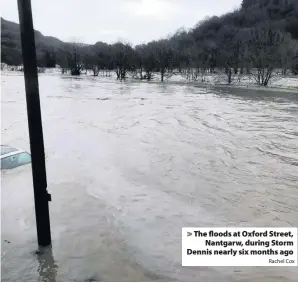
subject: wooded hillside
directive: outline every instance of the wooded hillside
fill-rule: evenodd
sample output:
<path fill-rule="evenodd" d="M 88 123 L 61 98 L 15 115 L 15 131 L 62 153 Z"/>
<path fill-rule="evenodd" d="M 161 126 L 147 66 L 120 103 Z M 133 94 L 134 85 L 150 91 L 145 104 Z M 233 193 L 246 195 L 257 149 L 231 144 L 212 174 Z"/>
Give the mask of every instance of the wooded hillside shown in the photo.
<path fill-rule="evenodd" d="M 120 42 L 111 45 L 101 42 L 91 45 L 86 45 L 74 43 L 65 43 L 56 38 L 43 36 L 39 31 L 35 32 L 38 61 L 38 66 L 52 67 L 56 64 L 60 65 L 64 71 L 69 71 L 73 74 L 79 74 L 85 69 L 93 70 L 94 76 L 98 75 L 99 69 L 116 70 L 117 78 L 121 79 L 125 78 L 128 71 L 137 72 L 139 79 L 150 79 L 153 72 L 160 72 L 162 81 L 166 73 L 175 70 L 187 72 L 191 70 L 194 78 L 201 72 L 213 72 L 215 68 L 222 68 L 227 75 L 228 83 L 230 81 L 232 73 L 247 72 L 251 69 L 257 69 L 259 83 L 264 85 L 268 83 L 267 79 L 275 68 L 292 71 L 298 74 L 298 0 L 243 0 L 242 6 L 237 10 L 226 14 L 220 17 L 211 17 L 200 22 L 193 28 L 189 30 L 181 29 L 169 37 L 150 42 L 146 44 L 133 47 L 129 44 Z M 19 28 L 17 24 L 0 19 L 2 25 L 1 48 L 2 62 L 12 65 L 21 65 L 21 50 Z M 193 69 L 198 70 L 194 75 Z"/>

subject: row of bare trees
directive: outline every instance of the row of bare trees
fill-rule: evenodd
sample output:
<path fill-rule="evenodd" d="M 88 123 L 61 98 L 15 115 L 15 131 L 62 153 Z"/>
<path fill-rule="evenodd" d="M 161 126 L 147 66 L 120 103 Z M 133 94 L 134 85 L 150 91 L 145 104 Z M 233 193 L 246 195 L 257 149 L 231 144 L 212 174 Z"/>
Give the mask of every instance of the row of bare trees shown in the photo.
<path fill-rule="evenodd" d="M 266 22 L 262 25 L 251 29 L 241 29 L 241 30 L 230 27 L 223 28 L 220 39 L 220 44 L 221 48 L 219 56 L 219 65 L 224 67 L 227 78 L 227 82 L 231 83 L 233 70 L 236 75 L 238 71 L 243 72 L 245 68 L 248 74 L 250 74 L 258 85 L 267 86 L 271 79 L 278 73 L 285 75 L 288 70 L 297 71 L 298 61 L 298 46 L 297 41 L 293 40 L 290 35 L 286 33 L 270 22 Z M 277 70 L 282 70 L 281 72 L 277 72 Z"/>
<path fill-rule="evenodd" d="M 122 80 L 128 77 L 128 72 L 135 78 L 143 80 L 151 80 L 155 74 L 159 72 L 160 82 L 173 74 L 179 73 L 190 80 L 204 79 L 206 73 L 220 72 L 226 75 L 226 82 L 231 84 L 235 75 L 246 73 L 253 77 L 257 84 L 267 86 L 278 70 L 285 74 L 288 70 L 297 71 L 298 65 L 298 43 L 288 34 L 277 26 L 270 22 L 266 22 L 254 28 L 238 28 L 234 26 L 224 25 L 217 28 L 216 34 L 210 33 L 210 26 L 207 35 L 200 31 L 200 36 L 196 36 L 194 31 L 180 30 L 171 37 L 132 47 L 129 43 L 118 42 L 111 45 L 99 42 L 91 46 L 79 44 L 69 44 L 66 49 L 57 56 L 63 72 L 67 71 L 74 75 L 79 75 L 89 70 L 97 77 L 102 69 L 107 74 L 115 70 L 118 79 Z"/>

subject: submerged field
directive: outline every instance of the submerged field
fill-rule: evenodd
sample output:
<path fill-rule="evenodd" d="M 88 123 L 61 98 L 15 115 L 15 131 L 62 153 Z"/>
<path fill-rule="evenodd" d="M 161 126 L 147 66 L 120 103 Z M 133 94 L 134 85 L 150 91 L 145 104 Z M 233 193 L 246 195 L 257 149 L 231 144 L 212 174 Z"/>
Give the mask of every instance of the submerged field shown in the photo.
<path fill-rule="evenodd" d="M 207 267 L 187 268 L 181 266 L 181 228 L 187 226 L 298 227 L 298 221 L 298 142 L 298 96 L 294 93 L 269 92 L 257 90 L 222 88 L 205 88 L 193 85 L 169 83 L 118 82 L 111 78 L 73 77 L 43 74 L 39 77 L 45 145 L 47 160 L 48 188 L 53 197 L 50 206 L 53 246 L 53 250 L 36 255 L 36 237 L 33 194 L 30 168 L 23 168 L 2 174 L 1 199 L 2 256 L 1 276 L 3 281 L 55 280 L 60 281 L 109 280 L 152 281 L 176 280 L 215 281 L 295 281 L 298 277 L 298 268 L 251 267 L 243 268 L 224 267 L 220 268 Z M 1 76 L 1 92 L 2 144 L 7 144 L 29 150 L 23 75 L 9 74 Z"/>

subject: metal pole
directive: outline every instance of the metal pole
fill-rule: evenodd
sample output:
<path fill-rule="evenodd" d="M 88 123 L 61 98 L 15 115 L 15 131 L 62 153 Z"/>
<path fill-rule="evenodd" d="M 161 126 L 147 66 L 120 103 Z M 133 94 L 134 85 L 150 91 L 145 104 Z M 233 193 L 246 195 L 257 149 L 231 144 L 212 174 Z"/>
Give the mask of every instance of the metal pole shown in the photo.
<path fill-rule="evenodd" d="M 29 132 L 32 164 L 32 171 L 34 191 L 36 220 L 38 245 L 43 246 L 51 245 L 51 237 L 49 213 L 49 206 L 48 202 L 51 201 L 51 197 L 47 190 L 47 184 L 43 135 L 41 114 L 38 83 L 37 66 L 34 32 L 32 16 L 31 1 L 29 0 L 18 0 L 18 7 L 22 49 L 25 84 L 28 121 Z"/>

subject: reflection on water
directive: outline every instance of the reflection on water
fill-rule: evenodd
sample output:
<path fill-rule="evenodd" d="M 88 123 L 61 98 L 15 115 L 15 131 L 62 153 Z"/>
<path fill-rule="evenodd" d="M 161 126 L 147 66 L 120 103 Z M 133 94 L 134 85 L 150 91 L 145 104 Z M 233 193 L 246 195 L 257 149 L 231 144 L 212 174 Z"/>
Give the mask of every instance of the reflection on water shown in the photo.
<path fill-rule="evenodd" d="M 186 268 L 181 266 L 181 227 L 190 226 L 243 226 L 276 227 L 298 226 L 298 178 L 297 174 L 298 154 L 298 104 L 297 95 L 217 88 L 208 90 L 189 85 L 129 82 L 118 82 L 112 79 L 82 77 L 78 79 L 41 75 L 40 88 L 47 162 L 48 188 L 52 196 L 50 207 L 54 260 L 50 250 L 39 255 L 39 261 L 27 255 L 35 249 L 36 239 L 32 183 L 30 169 L 3 175 L 1 193 L 1 218 L 2 238 L 11 243 L 3 243 L 2 278 L 8 281 L 52 280 L 63 281 L 293 281 L 298 277 L 298 268 L 242 267 L 208 267 Z M 6 76 L 2 84 L 2 135 L 3 143 L 29 150 L 23 77 Z"/>
<path fill-rule="evenodd" d="M 38 269 L 39 277 L 39 281 L 51 282 L 55 282 L 56 280 L 57 271 L 58 267 L 54 260 L 52 251 L 52 247 L 39 247 L 39 249 L 36 254 L 37 254 L 37 258 L 39 263 Z"/>

